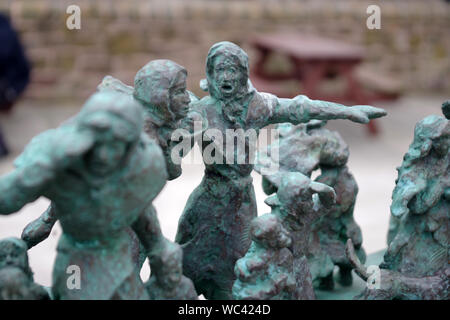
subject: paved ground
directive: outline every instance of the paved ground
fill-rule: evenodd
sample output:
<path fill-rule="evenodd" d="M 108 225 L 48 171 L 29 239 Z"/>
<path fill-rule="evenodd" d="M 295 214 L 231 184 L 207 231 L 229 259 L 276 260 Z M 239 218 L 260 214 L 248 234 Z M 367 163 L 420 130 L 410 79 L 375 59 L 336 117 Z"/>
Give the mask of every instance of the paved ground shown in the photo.
<path fill-rule="evenodd" d="M 395 168 L 401 164 L 403 156 L 412 140 L 415 123 L 430 114 L 440 114 L 440 104 L 450 97 L 440 96 L 407 96 L 396 102 L 376 104 L 376 106 L 384 107 L 390 115 L 378 122 L 382 133 L 376 137 L 369 137 L 364 126 L 339 120 L 330 122 L 328 127 L 339 131 L 350 147 L 351 156 L 348 164 L 359 185 L 359 193 L 354 215 L 362 230 L 366 251 L 372 253 L 384 248 L 389 218 L 389 208 L 392 192 L 397 174 Z M 0 115 L 0 124 L 12 150 L 12 155 L 0 161 L 0 174 L 7 173 L 12 167 L 12 161 L 34 135 L 46 129 L 54 127 L 78 111 L 79 106 L 37 106 L 24 101 L 8 115 Z M 166 184 L 165 188 L 155 201 L 164 234 L 172 240 L 175 236 L 178 219 L 190 193 L 200 182 L 204 166 L 185 164 L 182 177 Z M 30 261 L 37 282 L 45 285 L 51 285 L 51 273 L 57 240 L 61 233 L 60 226 L 56 226 L 48 240 L 29 251 Z M 47 208 L 48 200 L 42 198 L 23 208 L 19 214 L 0 218 L 0 238 L 11 236 L 20 236 L 22 230 L 28 222 L 37 217 Z M 266 213 L 269 209 L 264 203 L 265 196 L 261 188 L 261 177 L 255 173 L 254 178 L 259 214 Z M 147 266 L 141 274 L 148 275 L 149 271 Z"/>

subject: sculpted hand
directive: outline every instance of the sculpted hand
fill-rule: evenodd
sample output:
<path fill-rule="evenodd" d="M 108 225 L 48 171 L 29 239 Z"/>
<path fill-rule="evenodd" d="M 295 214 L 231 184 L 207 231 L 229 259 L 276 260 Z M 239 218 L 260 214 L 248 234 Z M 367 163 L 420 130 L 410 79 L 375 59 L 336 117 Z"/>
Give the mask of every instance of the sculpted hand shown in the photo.
<path fill-rule="evenodd" d="M 390 207 L 391 213 L 394 217 L 399 217 L 403 216 L 409 212 L 408 204 L 417 194 L 425 189 L 427 185 L 425 179 L 419 178 L 413 181 L 409 179 L 405 176 L 399 178 L 396 186 L 394 189 L 392 197 L 392 202 Z"/>
<path fill-rule="evenodd" d="M 311 190 L 317 193 L 321 202 L 324 206 L 326 208 L 331 208 L 336 202 L 336 194 L 334 189 L 333 188 L 321 183 L 316 182 L 312 182 L 310 185 Z"/>
<path fill-rule="evenodd" d="M 388 114 L 387 113 L 384 109 L 383 109 L 365 105 L 356 105 L 358 106 L 353 106 L 348 108 L 348 113 L 349 111 L 348 118 L 350 120 L 359 123 L 368 123 L 370 119 L 373 119 L 382 117 Z"/>
<path fill-rule="evenodd" d="M 53 227 L 57 220 L 56 214 L 55 213 L 54 206 L 50 205 L 44 213 L 37 219 L 28 224 L 24 229 L 22 233 L 21 237 L 27 244 L 29 249 L 38 244 L 47 238 L 50 234 Z"/>
<path fill-rule="evenodd" d="M 14 165 L 21 171 L 20 176 L 23 185 L 34 188 L 42 185 L 54 178 L 55 173 L 68 167 L 76 160 L 81 159 L 84 153 L 88 151 L 94 143 L 94 139 L 91 133 L 86 131 L 78 131 L 75 127 L 67 125 L 59 128 L 46 131 L 34 138 L 26 147 L 23 153 L 15 160 Z"/>
<path fill-rule="evenodd" d="M 46 131 L 33 138 L 27 146 L 22 154 L 16 159 L 14 163 L 17 168 L 45 168 L 48 170 L 60 169 L 65 168 L 72 163 L 90 149 L 94 143 L 94 139 L 91 132 L 85 131 L 80 131 L 75 127 L 71 125 L 67 125 L 59 128 Z"/>
<path fill-rule="evenodd" d="M 64 130 L 63 136 L 59 139 L 55 139 L 54 152 L 52 152 L 52 156 L 58 168 L 66 168 L 72 164 L 75 161 L 79 159 L 93 146 L 94 142 L 94 138 L 92 132 L 85 130 L 79 130 L 78 128 L 70 126 Z"/>
<path fill-rule="evenodd" d="M 51 232 L 53 225 L 52 223 L 48 223 L 40 219 L 37 219 L 28 224 L 23 231 L 21 237 L 27 244 L 28 248 L 29 249 L 33 247 L 48 237 Z"/>

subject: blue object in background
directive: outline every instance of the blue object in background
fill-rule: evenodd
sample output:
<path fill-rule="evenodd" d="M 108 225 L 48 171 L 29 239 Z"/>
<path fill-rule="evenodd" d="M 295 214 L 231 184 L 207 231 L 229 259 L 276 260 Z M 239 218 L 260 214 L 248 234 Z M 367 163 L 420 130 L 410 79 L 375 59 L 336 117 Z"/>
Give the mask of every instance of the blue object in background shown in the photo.
<path fill-rule="evenodd" d="M 0 13 L 0 98 L 0 111 L 8 110 L 12 108 L 13 105 L 24 90 L 29 82 L 30 78 L 30 65 L 25 55 L 24 51 L 17 34 L 11 25 L 9 19 Z M 1 130 L 0 132 L 0 157 L 6 155 L 8 151 L 4 142 Z"/>

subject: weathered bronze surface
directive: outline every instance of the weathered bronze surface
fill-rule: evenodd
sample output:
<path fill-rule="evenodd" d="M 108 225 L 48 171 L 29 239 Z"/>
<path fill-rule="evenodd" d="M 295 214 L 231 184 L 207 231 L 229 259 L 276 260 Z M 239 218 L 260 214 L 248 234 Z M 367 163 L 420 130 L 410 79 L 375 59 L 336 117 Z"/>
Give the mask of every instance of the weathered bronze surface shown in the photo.
<path fill-rule="evenodd" d="M 12 214 L 28 203 L 43 195 L 52 201 L 51 207 L 63 230 L 54 267 L 52 292 L 55 299 L 142 299 L 148 297 L 132 259 L 131 240 L 128 230 L 132 227 L 148 252 L 165 245 L 166 241 L 160 233 L 153 232 L 154 220 L 151 214 L 151 203 L 164 185 L 167 177 L 164 158 L 160 147 L 142 132 L 144 120 L 142 108 L 127 95 L 110 91 L 105 91 L 91 96 L 78 115 L 57 128 L 45 132 L 34 138 L 15 162 L 16 170 L 0 178 L 0 214 Z M 68 275 L 67 271 L 70 266 L 78 267 L 81 275 L 80 288 L 72 289 L 67 285 Z"/>
<path fill-rule="evenodd" d="M 48 300 L 49 296 L 46 290 L 42 287 L 33 282 L 33 274 L 29 266 L 27 250 L 27 246 L 22 240 L 15 238 L 7 238 L 0 241 L 0 300 Z"/>
<path fill-rule="evenodd" d="M 450 213 L 450 172 L 449 168 L 450 158 L 450 126 L 447 100 L 441 107 L 446 118 L 435 115 L 429 116 L 417 123 L 414 132 L 414 139 L 404 157 L 402 165 L 398 169 L 398 176 L 392 198 L 391 212 L 392 216 L 391 227 L 389 234 L 389 245 L 381 265 L 380 288 L 376 289 L 366 289 L 358 298 L 367 299 L 449 299 L 450 277 L 449 255 Z M 353 256 L 352 261 L 363 278 L 369 277 L 357 258 Z M 352 257 L 352 247 L 350 242 L 348 252 Z"/>
<path fill-rule="evenodd" d="M 165 250 L 155 250 L 152 254 L 151 258 L 152 262 L 152 275 L 146 286 L 150 299 L 155 300 L 196 300 L 198 296 L 195 290 L 194 285 L 191 280 L 183 275 L 182 260 L 182 249 L 178 244 L 170 243 Z"/>
<path fill-rule="evenodd" d="M 255 197 L 250 174 L 254 165 L 249 161 L 254 155 L 249 152 L 247 147 L 243 155 L 247 162 L 243 164 L 229 163 L 225 160 L 220 163 L 205 160 L 205 152 L 213 139 L 202 139 L 201 147 L 206 169 L 202 182 L 194 191 L 189 198 L 179 223 L 176 241 L 182 245 L 184 252 L 183 266 L 185 275 L 193 280 L 198 293 L 209 299 L 230 299 L 232 286 L 235 279 L 234 268 L 236 261 L 246 253 L 251 243 L 249 231 L 250 222 L 257 216 Z M 381 117 L 387 114 L 384 110 L 367 106 L 348 107 L 328 102 L 309 99 L 305 96 L 298 96 L 292 99 L 282 99 L 268 93 L 259 93 L 251 85 L 249 78 L 248 56 L 240 47 L 230 42 L 219 42 L 210 48 L 206 62 L 206 80 L 204 84 L 210 95 L 192 103 L 190 107 L 205 116 L 208 123 L 208 130 L 214 130 L 222 139 L 214 140 L 217 145 L 222 140 L 224 153 L 218 158 L 226 158 L 226 130 L 255 130 L 256 134 L 264 127 L 270 124 L 288 122 L 296 124 L 307 122 L 312 119 L 349 119 L 356 122 L 367 123 L 369 119 Z M 228 150 L 234 160 L 238 155 L 232 150 Z"/>
<path fill-rule="evenodd" d="M 284 300 L 291 300 L 295 298 L 296 284 L 293 271 L 294 262 L 292 253 L 288 248 L 291 244 L 291 239 L 289 233 L 283 226 L 279 218 L 272 214 L 266 214 L 254 219 L 251 224 L 251 231 L 252 243 L 248 251 L 245 256 L 237 261 L 235 268 L 235 272 L 237 279 L 234 283 L 232 290 L 233 298 L 239 300 L 267 300 L 271 299 Z"/>
<path fill-rule="evenodd" d="M 362 248 L 362 237 L 360 228 L 353 219 L 353 211 L 358 190 L 355 179 L 348 169 L 347 164 L 349 153 L 348 147 L 339 134 L 323 127 L 327 122 L 317 121 L 312 121 L 306 124 L 294 125 L 287 123 L 278 125 L 279 139 L 273 144 L 268 146 L 268 152 L 258 154 L 258 160 L 255 168 L 260 173 L 264 167 L 270 167 L 272 160 L 272 153 L 279 154 L 279 172 L 300 172 L 310 177 L 315 170 L 320 170 L 321 174 L 314 180 L 323 183 L 333 188 L 336 193 L 336 203 L 328 209 L 323 209 L 322 215 L 313 225 L 310 238 L 305 249 L 313 279 L 314 286 L 323 290 L 334 288 L 333 271 L 335 265 L 339 266 L 339 279 L 342 284 L 347 286 L 352 284 L 351 271 L 352 267 L 345 255 L 345 244 L 348 238 L 352 239 L 360 259 L 364 262 L 366 254 Z M 268 194 L 275 193 L 277 189 L 266 176 L 263 176 L 263 189 Z"/>
<path fill-rule="evenodd" d="M 392 199 L 388 247 L 377 274 L 366 268 L 361 231 L 352 216 L 359 187 L 347 166 L 349 148 L 339 134 L 324 127 L 328 119 L 346 119 L 361 123 L 387 115 L 384 110 L 367 106 L 348 107 L 330 102 L 313 100 L 301 95 L 291 99 L 281 99 L 269 93 L 260 93 L 251 85 L 247 53 L 231 42 L 219 42 L 210 48 L 206 62 L 206 79 L 201 85 L 210 95 L 200 99 L 186 89 L 187 70 L 171 60 L 152 60 L 137 72 L 133 88 L 107 75 L 77 115 L 56 128 L 42 133 L 34 138 L 16 160 L 14 170 L 0 178 L 0 215 L 12 214 L 43 195 L 52 202 L 43 214 L 24 229 L 22 239 L 10 238 L 0 240 L 0 299 L 112 299 L 195 300 L 201 293 L 208 299 L 316 299 L 314 288 L 332 289 L 334 285 L 333 270 L 338 265 L 341 285 L 352 284 L 351 269 L 369 284 L 357 299 L 449 299 L 450 275 L 449 259 L 450 171 L 450 101 L 443 102 L 442 111 L 445 117 L 432 115 L 416 124 L 413 141 L 400 166 Z M 199 144 L 205 166 L 205 173 L 201 183 L 191 194 L 180 219 L 175 244 L 162 235 L 153 201 L 167 181 L 179 177 L 182 172 L 179 160 L 192 149 L 195 141 Z M 28 261 L 27 251 L 48 237 L 56 221 L 60 221 L 63 232 L 58 245 L 51 292 L 35 283 Z M 271 212 L 258 217 L 251 173 L 254 167 L 256 144 L 247 134 L 251 131 L 257 136 L 269 124 L 276 124 L 280 135 L 279 143 L 270 145 L 267 153 L 259 153 L 255 167 L 263 176 L 263 186 Z M 140 278 L 139 272 L 143 262 L 148 256 L 151 268 L 151 277 L 145 285 Z M 278 171 L 269 173 L 263 169 L 271 166 L 274 152 L 280 155 Z M 72 275 L 69 270 L 79 271 L 78 285 L 68 285 Z M 242 139 L 245 149 L 235 149 L 234 139 Z M 185 141 L 173 138 L 182 131 L 181 137 L 190 141 L 185 147 L 179 148 Z M 312 172 L 321 169 L 320 175 L 311 181 Z M 235 136 L 231 146 L 228 135 L 231 130 Z"/>
<path fill-rule="evenodd" d="M 99 92 L 112 91 L 126 95 L 143 107 L 144 121 L 143 129 L 162 149 L 168 173 L 168 180 L 176 179 L 181 173 L 181 165 L 173 162 L 171 157 L 172 147 L 177 144 L 171 139 L 172 132 L 181 127 L 189 132 L 193 131 L 192 124 L 197 118 L 201 121 L 201 117 L 188 111 L 190 101 L 198 99 L 194 95 L 186 90 L 186 83 L 187 71 L 181 66 L 170 60 L 152 60 L 138 71 L 135 77 L 135 87 L 128 86 L 119 80 L 107 75 L 98 87 Z M 57 220 L 54 206 L 51 206 L 37 219 L 29 224 L 24 230 L 22 236 L 30 248 L 47 238 Z M 137 270 L 140 270 L 146 257 L 144 246 L 140 244 L 134 231 L 130 229 L 126 230 L 131 239 L 130 247 Z M 155 207 L 148 207 L 147 217 L 152 221 L 151 226 L 155 238 L 162 237 Z"/>

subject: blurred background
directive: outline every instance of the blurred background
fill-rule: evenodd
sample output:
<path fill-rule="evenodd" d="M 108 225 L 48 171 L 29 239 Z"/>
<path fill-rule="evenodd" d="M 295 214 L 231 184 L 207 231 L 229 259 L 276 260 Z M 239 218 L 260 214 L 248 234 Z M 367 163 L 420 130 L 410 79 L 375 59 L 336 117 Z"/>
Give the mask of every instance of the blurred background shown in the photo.
<path fill-rule="evenodd" d="M 161 58 L 171 59 L 188 69 L 188 89 L 200 96 L 204 95 L 198 84 L 205 75 L 205 60 L 209 47 L 217 41 L 228 40 L 241 46 L 249 55 L 253 82 L 258 89 L 286 96 L 300 94 L 352 104 L 369 104 L 387 109 L 389 115 L 370 127 L 339 120 L 329 122 L 328 128 L 338 130 L 349 145 L 351 154 L 349 166 L 359 185 L 359 192 L 354 215 L 363 232 L 363 245 L 369 254 L 382 249 L 386 246 L 390 199 L 399 166 L 412 140 L 415 123 L 430 114 L 440 114 L 441 103 L 450 98 L 450 5 L 444 0 L 394 0 L 390 1 L 336 0 L 239 0 L 152 0 L 53 1 L 49 0 L 0 0 L 0 12 L 8 17 L 20 40 L 31 68 L 29 84 L 19 96 L 15 96 L 7 111 L 0 108 L 0 125 L 9 153 L 0 158 L 0 173 L 4 174 L 13 168 L 12 162 L 33 136 L 60 123 L 77 112 L 105 75 L 111 75 L 131 85 L 138 69 L 151 60 Z M 174 239 L 179 217 L 189 195 L 202 179 L 203 166 L 190 164 L 187 157 L 182 177 L 168 183 L 155 202 L 163 232 L 169 239 Z M 57 240 L 62 231 L 57 225 L 48 240 L 30 250 L 30 260 L 36 281 L 44 285 L 51 285 L 51 274 Z M 42 198 L 23 208 L 20 214 L 0 218 L 0 237 L 19 236 L 27 223 L 36 218 L 47 208 L 48 200 Z M 66 10 L 69 5 L 77 5 L 81 10 L 81 29 L 68 30 L 66 23 L 70 15 Z M 259 174 L 253 173 L 259 214 L 268 212 Z M 369 5 L 377 5 L 380 10 L 380 29 L 369 29 L 368 20 L 374 12 L 367 12 Z M 0 66 L 0 77 L 6 68 L 4 61 Z"/>

